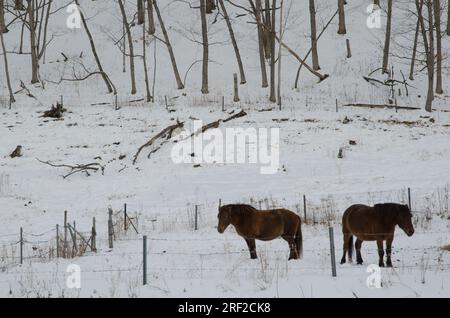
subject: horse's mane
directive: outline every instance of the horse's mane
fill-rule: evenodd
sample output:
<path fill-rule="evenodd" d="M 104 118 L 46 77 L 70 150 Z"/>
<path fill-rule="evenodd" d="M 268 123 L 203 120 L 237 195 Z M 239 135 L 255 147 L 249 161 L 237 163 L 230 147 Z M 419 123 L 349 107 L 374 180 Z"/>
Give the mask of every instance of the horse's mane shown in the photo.
<path fill-rule="evenodd" d="M 381 203 L 379 204 L 375 204 L 374 207 L 375 211 L 379 212 L 377 213 L 390 212 L 388 213 L 397 212 L 402 212 L 405 210 L 403 205 L 396 203 Z"/>
<path fill-rule="evenodd" d="M 226 205 L 226 207 L 230 207 L 233 212 L 242 213 L 240 214 L 246 213 L 253 212 L 257 210 L 252 206 L 247 204 L 228 204 L 230 205 Z"/>

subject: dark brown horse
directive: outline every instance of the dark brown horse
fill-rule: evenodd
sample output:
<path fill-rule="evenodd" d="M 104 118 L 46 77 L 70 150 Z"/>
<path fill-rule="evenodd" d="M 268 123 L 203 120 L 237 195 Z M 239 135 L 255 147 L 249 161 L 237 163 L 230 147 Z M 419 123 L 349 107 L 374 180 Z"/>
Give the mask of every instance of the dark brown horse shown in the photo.
<path fill-rule="evenodd" d="M 289 243 L 290 253 L 289 259 L 298 259 L 302 257 L 302 242 L 301 221 L 300 217 L 293 212 L 285 209 L 277 209 L 260 211 L 249 205 L 239 204 L 231 204 L 219 207 L 218 222 L 218 232 L 222 234 L 230 224 L 234 226 L 238 234 L 243 237 L 247 244 L 250 252 L 251 259 L 257 259 L 255 239 L 266 241 L 272 240 L 276 238 L 281 237 Z"/>
<path fill-rule="evenodd" d="M 361 255 L 361 246 L 363 241 L 377 241 L 378 252 L 379 256 L 379 266 L 384 268 L 384 260 L 383 241 L 386 241 L 387 266 L 392 268 L 391 253 L 394 236 L 395 226 L 397 225 L 409 236 L 414 235 L 414 228 L 412 222 L 412 215 L 408 206 L 394 203 L 386 203 L 382 204 L 377 204 L 373 207 L 360 204 L 350 206 L 344 213 L 342 220 L 342 229 L 344 237 L 344 243 L 343 245 L 344 253 L 340 264 L 346 263 L 345 255 L 348 250 L 349 261 L 351 262 L 353 245 L 353 234 L 356 238 L 355 247 L 357 255 L 357 264 L 362 264 L 363 262 Z"/>

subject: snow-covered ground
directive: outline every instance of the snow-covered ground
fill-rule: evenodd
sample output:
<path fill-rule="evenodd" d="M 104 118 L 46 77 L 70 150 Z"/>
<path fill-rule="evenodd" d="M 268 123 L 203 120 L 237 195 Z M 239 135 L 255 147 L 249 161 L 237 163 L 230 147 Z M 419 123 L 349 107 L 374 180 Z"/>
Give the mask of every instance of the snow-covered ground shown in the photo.
<path fill-rule="evenodd" d="M 0 110 L 0 207 L 0 297 L 149 297 L 237 297 L 403 297 L 450 296 L 450 253 L 440 248 L 450 243 L 449 177 L 450 173 L 450 110 L 448 93 L 449 67 L 444 68 L 445 95 L 437 97 L 431 115 L 421 110 L 366 109 L 341 106 L 347 103 L 387 103 L 389 88 L 376 88 L 361 78 L 380 66 L 382 31 L 366 28 L 366 6 L 370 1 L 353 1 L 347 7 L 347 38 L 336 35 L 336 19 L 319 41 L 321 71 L 331 76 L 320 84 L 303 68 L 298 90 L 292 88 L 298 63 L 283 50 L 282 110 L 267 102 L 267 91 L 260 88 L 256 35 L 250 16 L 233 20 L 249 82 L 240 86 L 241 103 L 232 103 L 232 73 L 236 71 L 234 56 L 223 20 L 211 25 L 211 45 L 210 95 L 200 96 L 200 64 L 191 69 L 183 91 L 177 91 L 165 48 L 159 42 L 155 104 L 125 102 L 143 97 L 142 62 L 136 58 L 139 94 L 129 97 L 129 73 L 122 73 L 121 55 L 109 35 L 119 36 L 121 28 L 117 7 L 105 0 L 83 3 L 105 68 L 118 89 L 120 110 L 113 110 L 114 97 L 105 95 L 103 82 L 98 77 L 81 82 L 46 83 L 46 89 L 29 84 L 29 60 L 27 56 L 9 54 L 14 91 L 23 80 L 37 100 L 20 93 L 10 111 L 4 104 Z M 201 119 L 204 124 L 227 117 L 243 108 L 249 115 L 223 124 L 219 128 L 280 128 L 280 167 L 276 174 L 261 174 L 259 164 L 174 164 L 171 157 L 172 141 L 146 159 L 150 149 L 145 149 L 134 166 L 132 161 L 137 149 L 164 128 L 180 120 L 192 131 L 193 118 Z M 367 288 L 368 268 L 354 264 L 337 265 L 337 278 L 332 278 L 328 230 L 326 215 L 334 215 L 330 224 L 334 226 L 337 262 L 341 256 L 340 214 L 352 203 L 408 202 L 407 187 L 410 187 L 416 232 L 412 238 L 397 229 L 393 250 L 394 269 L 382 269 L 382 289 Z M 303 226 L 305 252 L 302 260 L 287 262 L 288 250 L 285 241 L 257 242 L 258 260 L 250 260 L 245 242 L 230 227 L 222 236 L 216 232 L 218 203 L 246 202 L 262 208 L 285 207 L 303 215 L 303 194 L 307 200 L 307 222 Z M 160 3 L 182 74 L 201 56 L 201 47 L 189 38 L 199 38 L 198 12 L 179 2 Z M 57 81 L 63 73 L 71 76 L 71 66 L 62 62 L 60 51 L 74 58 L 83 51 L 86 65 L 94 68 L 84 31 L 64 29 L 66 14 L 62 10 L 48 26 L 57 34 L 41 68 L 41 79 Z M 72 259 L 49 257 L 49 250 L 55 247 L 56 224 L 63 225 L 63 213 L 67 209 L 70 222 L 76 221 L 76 228 L 84 233 L 90 231 L 95 216 L 97 227 L 97 253 L 90 252 Z M 306 1 L 291 1 L 285 41 L 302 56 L 307 52 L 309 21 Z M 118 213 L 126 202 L 128 214 L 137 217 L 139 233 L 118 233 L 113 249 L 108 248 L 107 232 L 108 206 Z M 399 105 L 424 107 L 425 74 L 417 74 L 408 95 L 397 96 Z M 416 23 L 403 12 L 405 4 L 399 4 L 392 50 L 400 56 L 410 54 L 399 49 L 406 37 L 403 31 Z M 57 164 L 101 163 L 105 168 L 104 173 L 76 174 L 64 179 L 67 169 L 51 167 L 36 159 Z M 61 96 L 68 111 L 61 121 L 40 117 Z M 66 284 L 70 263 L 81 267 L 81 289 L 69 289 Z M 148 285 L 142 286 L 142 235 L 148 235 Z M 365 265 L 376 264 L 378 259 L 375 242 L 364 242 L 362 251 Z M 334 0 L 333 6 L 318 3 L 319 29 L 334 15 Z M 19 230 L 22 226 L 24 233 L 24 264 L 19 265 Z M 403 58 L 391 58 L 395 68 L 407 74 L 409 65 Z M 12 29 L 4 38 L 10 50 L 17 50 L 12 36 L 21 30 Z M 12 159 L 7 155 L 18 145 L 23 145 L 24 157 Z M 353 58 L 345 59 L 345 40 L 351 39 Z M 198 230 L 194 230 L 194 205 L 198 205 Z M 3 96 L 7 94 L 6 85 L 2 79 L 0 87 Z M 240 9 L 229 7 L 233 17 Z M 171 105 L 166 111 L 164 95 Z M 149 44 L 149 55 L 153 55 L 153 44 Z M 222 95 L 227 106 L 222 112 Z M 343 149 L 343 158 L 338 158 L 339 149 Z M 335 99 L 341 105 L 336 113 Z M 448 36 L 443 46 L 449 47 Z M 154 65 L 149 61 L 150 74 Z M 111 105 L 91 105 L 105 102 Z"/>

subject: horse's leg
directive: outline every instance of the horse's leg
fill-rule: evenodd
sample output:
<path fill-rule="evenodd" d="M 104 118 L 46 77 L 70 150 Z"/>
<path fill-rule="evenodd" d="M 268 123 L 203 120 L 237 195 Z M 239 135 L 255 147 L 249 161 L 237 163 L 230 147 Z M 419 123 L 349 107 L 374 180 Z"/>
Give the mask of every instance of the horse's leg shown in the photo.
<path fill-rule="evenodd" d="M 346 262 L 346 253 L 348 252 L 349 242 L 351 237 L 351 233 L 344 233 L 343 246 L 343 255 L 341 260 L 341 264 L 347 263 Z M 351 262 L 351 259 L 349 259 L 349 262 Z"/>
<path fill-rule="evenodd" d="M 357 264 L 360 265 L 364 262 L 363 261 L 361 254 L 361 249 L 362 243 L 363 241 L 358 238 L 355 243 L 355 247 L 357 255 Z"/>
<path fill-rule="evenodd" d="M 251 259 L 257 259 L 256 247 L 255 240 L 255 239 L 245 239 L 246 242 L 248 246 L 250 254 Z"/>
<path fill-rule="evenodd" d="M 392 267 L 391 255 L 392 249 L 393 235 L 386 240 L 386 245 L 387 263 L 387 267 Z"/>
<path fill-rule="evenodd" d="M 295 241 L 295 240 L 292 235 L 288 236 L 289 235 L 283 235 L 282 238 L 288 242 L 290 250 L 290 255 L 288 260 L 294 259 L 298 259 L 299 257 L 296 246 Z"/>
<path fill-rule="evenodd" d="M 385 266 L 384 261 L 384 255 L 383 244 L 383 240 L 381 239 L 382 240 L 377 240 L 378 253 L 379 257 L 379 265 L 380 267 L 384 267 Z"/>

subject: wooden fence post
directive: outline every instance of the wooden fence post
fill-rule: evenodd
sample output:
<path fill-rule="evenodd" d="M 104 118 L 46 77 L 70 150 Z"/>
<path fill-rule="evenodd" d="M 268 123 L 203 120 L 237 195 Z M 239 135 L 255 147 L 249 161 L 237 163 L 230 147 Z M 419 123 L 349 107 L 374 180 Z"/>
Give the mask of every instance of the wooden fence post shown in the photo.
<path fill-rule="evenodd" d="M 91 251 L 95 252 L 97 251 L 96 246 L 96 220 L 94 216 L 93 219 L 93 224 L 91 234 L 92 239 L 91 242 Z"/>
<path fill-rule="evenodd" d="M 303 195 L 303 201 L 304 217 L 304 221 L 306 224 L 307 220 L 307 214 L 306 201 L 306 197 L 307 196 Z"/>
<path fill-rule="evenodd" d="M 330 226 L 329 229 L 330 248 L 330 252 L 332 269 L 332 277 L 336 277 L 337 276 L 336 271 L 336 262 L 335 255 L 334 236 L 334 231 L 332 226 Z"/>
<path fill-rule="evenodd" d="M 23 238 L 23 230 L 21 226 L 20 231 L 20 264 L 23 264 L 23 243 L 24 245 Z"/>
<path fill-rule="evenodd" d="M 222 110 L 224 113 L 225 109 L 225 98 L 226 97 L 222 96 Z"/>
<path fill-rule="evenodd" d="M 111 208 L 109 208 L 108 211 L 109 216 L 108 221 L 108 232 L 109 248 L 113 248 L 113 231 L 112 214 L 113 212 Z"/>
<path fill-rule="evenodd" d="M 408 206 L 410 210 L 412 210 L 411 201 L 411 190 L 408 186 Z"/>
<path fill-rule="evenodd" d="M 198 229 L 198 205 L 195 205 L 195 215 L 194 228 L 197 232 Z"/>
<path fill-rule="evenodd" d="M 146 285 L 147 283 L 147 236 L 143 236 L 143 285 Z"/>
<path fill-rule="evenodd" d="M 56 253 L 58 259 L 60 255 L 59 252 L 59 226 L 57 223 L 56 228 Z"/>
<path fill-rule="evenodd" d="M 347 54 L 347 58 L 351 58 L 352 56 L 350 44 L 350 40 L 348 39 L 346 39 Z"/>
<path fill-rule="evenodd" d="M 67 223 L 67 211 L 64 211 L 64 235 L 63 252 L 63 257 L 66 258 L 67 256 L 67 236 L 68 232 Z"/>
<path fill-rule="evenodd" d="M 124 229 L 126 233 L 127 230 L 127 205 L 125 202 L 124 207 Z"/>
<path fill-rule="evenodd" d="M 339 108 L 338 107 L 338 99 L 336 99 L 336 111 L 337 113 Z"/>

